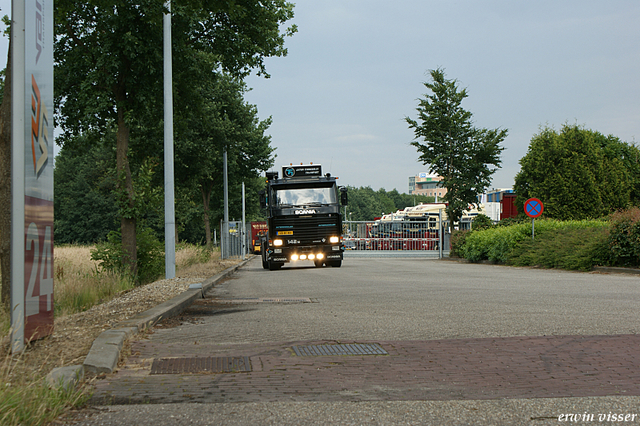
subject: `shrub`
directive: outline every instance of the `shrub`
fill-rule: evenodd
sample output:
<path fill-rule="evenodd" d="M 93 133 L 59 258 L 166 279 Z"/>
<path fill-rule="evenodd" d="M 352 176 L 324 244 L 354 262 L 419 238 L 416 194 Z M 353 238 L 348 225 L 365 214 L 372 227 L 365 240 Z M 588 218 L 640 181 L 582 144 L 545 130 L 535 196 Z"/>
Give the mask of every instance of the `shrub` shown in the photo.
<path fill-rule="evenodd" d="M 493 226 L 493 222 L 491 218 L 486 215 L 482 214 L 478 214 L 474 219 L 472 222 L 472 226 L 471 226 L 473 231 L 487 229 L 487 228 L 491 228 Z"/>
<path fill-rule="evenodd" d="M 617 212 L 611 215 L 611 229 L 608 243 L 611 256 L 611 264 L 619 266 L 636 267 L 640 266 L 640 208 L 634 207 L 624 211 Z"/>
<path fill-rule="evenodd" d="M 506 218 L 499 221 L 496 225 L 497 226 L 511 226 L 517 224 L 526 223 L 530 223 L 531 221 L 532 220 L 523 214 L 521 214 L 515 217 L 507 218 Z"/>
<path fill-rule="evenodd" d="M 138 278 L 138 282 L 141 284 L 152 282 L 165 274 L 164 243 L 159 240 L 151 228 L 143 228 L 137 235 Z"/>
<path fill-rule="evenodd" d="M 469 235 L 470 231 L 466 230 L 454 230 L 451 236 L 451 247 L 449 255 L 451 257 L 463 257 L 461 251 L 461 250 L 465 243 L 466 237 Z"/>
<path fill-rule="evenodd" d="M 531 240 L 532 231 L 531 222 L 523 222 L 509 226 L 501 226 L 473 232 L 466 238 L 465 243 L 460 251 L 465 258 L 473 262 L 487 259 L 495 262 L 506 263 L 511 256 L 511 252 L 515 249 L 518 243 L 527 240 Z M 607 227 L 607 222 L 598 220 L 568 221 L 562 221 L 550 220 L 539 220 L 535 222 L 535 234 L 537 239 L 547 233 L 556 234 L 563 229 L 573 230 L 591 228 L 603 228 Z"/>
<path fill-rule="evenodd" d="M 140 227 L 136 233 L 137 245 L 137 276 L 135 277 L 137 284 L 145 284 L 153 281 L 164 274 L 164 248 L 163 244 L 155 235 L 152 229 Z M 120 232 L 113 231 L 108 234 L 106 242 L 97 244 L 95 249 L 91 253 L 91 259 L 99 262 L 101 270 L 116 272 L 124 275 L 128 274 L 123 263 L 124 253 L 122 246 Z"/>
<path fill-rule="evenodd" d="M 593 227 L 589 228 L 568 228 L 560 229 L 555 232 L 548 232 L 536 237 L 535 241 L 528 239 L 518 242 L 511 252 L 507 263 L 516 266 L 541 266 L 547 268 L 558 268 L 570 270 L 581 270 L 586 271 L 591 270 L 593 266 L 607 264 L 608 250 L 607 242 L 609 230 L 605 227 Z"/>
<path fill-rule="evenodd" d="M 505 262 L 511 249 L 515 246 L 515 243 L 524 239 L 531 234 L 531 226 L 523 224 L 506 227 L 495 227 L 479 231 L 472 232 L 466 239 L 465 244 L 462 248 L 461 252 L 465 258 L 472 262 L 476 262 L 487 259 L 492 261 Z"/>

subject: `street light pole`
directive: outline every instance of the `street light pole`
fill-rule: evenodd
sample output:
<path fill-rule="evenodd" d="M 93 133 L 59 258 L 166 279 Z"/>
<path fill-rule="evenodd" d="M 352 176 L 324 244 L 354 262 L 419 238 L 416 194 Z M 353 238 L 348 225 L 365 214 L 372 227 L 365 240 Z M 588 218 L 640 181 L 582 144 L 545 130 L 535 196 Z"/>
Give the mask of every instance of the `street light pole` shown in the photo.
<path fill-rule="evenodd" d="M 164 184 L 165 214 L 165 273 L 166 279 L 174 278 L 176 274 L 175 257 L 175 212 L 174 189 L 174 166 L 173 113 L 172 84 L 171 17 L 171 1 L 167 0 L 165 4 L 168 10 L 163 17 L 163 61 L 164 83 L 164 162 L 165 180 Z"/>

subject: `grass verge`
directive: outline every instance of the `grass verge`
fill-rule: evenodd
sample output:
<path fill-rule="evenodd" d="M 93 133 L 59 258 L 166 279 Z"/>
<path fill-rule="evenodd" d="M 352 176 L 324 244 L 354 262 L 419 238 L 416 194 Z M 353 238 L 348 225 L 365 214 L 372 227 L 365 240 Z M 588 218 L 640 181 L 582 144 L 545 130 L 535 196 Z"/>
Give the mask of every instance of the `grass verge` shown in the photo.
<path fill-rule="evenodd" d="M 22 355 L 13 357 L 8 354 L 8 338 L 5 338 L 4 343 L 0 349 L 0 425 L 43 425 L 51 422 L 64 413 L 83 405 L 88 399 L 88 387 L 66 390 L 58 388 L 50 388 L 44 379 L 48 373 L 45 366 L 53 363 L 33 361 L 41 358 L 34 356 L 37 352 L 50 360 L 56 360 L 56 348 L 47 343 L 47 337 L 26 348 Z M 71 245 L 54 247 L 54 276 L 55 286 L 54 305 L 56 319 L 87 310 L 93 306 L 107 301 L 133 288 L 135 282 L 117 274 L 101 271 L 96 262 L 91 260 L 91 247 Z M 181 276 L 211 276 L 212 264 L 220 268 L 220 255 L 218 250 L 211 251 L 200 247 L 188 245 L 180 245 L 176 251 L 176 268 Z M 0 337 L 7 336 L 10 330 L 10 315 L 0 308 Z"/>
<path fill-rule="evenodd" d="M 133 280 L 126 276 L 108 271 L 99 271 L 97 262 L 91 259 L 91 246 L 66 245 L 54 248 L 55 284 L 55 316 L 62 316 L 82 311 L 133 288 L 135 284 Z"/>
<path fill-rule="evenodd" d="M 51 422 L 72 407 L 84 404 L 89 397 L 84 388 L 73 388 L 65 389 L 61 387 L 51 387 L 44 381 L 45 371 L 27 371 L 23 368 L 19 368 L 22 361 L 21 357 L 12 358 L 8 353 L 0 363 L 0 424 L 8 426 L 15 426 L 19 425 L 30 426 L 42 425 Z"/>

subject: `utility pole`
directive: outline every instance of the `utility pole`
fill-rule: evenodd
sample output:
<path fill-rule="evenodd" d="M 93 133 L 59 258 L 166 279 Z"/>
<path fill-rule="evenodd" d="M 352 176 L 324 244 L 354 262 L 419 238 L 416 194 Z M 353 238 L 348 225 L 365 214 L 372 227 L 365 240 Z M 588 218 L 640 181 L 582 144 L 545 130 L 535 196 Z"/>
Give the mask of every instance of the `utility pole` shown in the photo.
<path fill-rule="evenodd" d="M 173 117 L 172 80 L 171 19 L 171 1 L 167 0 L 165 4 L 168 10 L 163 17 L 163 61 L 164 83 L 164 162 L 165 180 L 164 184 L 165 214 L 165 276 L 167 280 L 176 277 L 175 252 L 175 241 L 176 237 L 175 216 L 174 185 L 174 160 Z"/>
<path fill-rule="evenodd" d="M 247 238 L 246 235 L 246 223 L 245 219 L 246 215 L 245 189 L 245 184 L 243 180 L 242 185 L 242 227 L 241 234 L 242 260 L 245 260 L 247 252 L 246 247 Z"/>
<path fill-rule="evenodd" d="M 221 238 L 222 242 L 222 254 L 221 258 L 225 259 L 229 257 L 229 221 L 228 198 L 228 181 L 227 158 L 227 151 L 225 146 L 223 154 L 223 175 L 224 197 L 224 213 L 222 234 Z"/>

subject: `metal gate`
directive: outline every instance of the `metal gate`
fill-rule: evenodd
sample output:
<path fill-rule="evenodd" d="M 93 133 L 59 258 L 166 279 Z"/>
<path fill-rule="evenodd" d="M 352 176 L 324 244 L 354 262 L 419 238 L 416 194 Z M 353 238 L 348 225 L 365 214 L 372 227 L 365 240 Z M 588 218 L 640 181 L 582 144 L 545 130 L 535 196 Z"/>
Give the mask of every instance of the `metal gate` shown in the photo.
<path fill-rule="evenodd" d="M 228 221 L 228 232 L 225 232 L 224 222 L 221 221 L 220 229 L 221 239 L 221 258 L 226 259 L 234 257 L 243 257 L 243 242 L 246 248 L 246 242 L 243 237 L 242 221 Z"/>
<path fill-rule="evenodd" d="M 404 220 L 350 221 L 343 221 L 343 240 L 345 247 L 344 257 L 432 257 L 441 258 L 448 255 L 450 244 L 450 236 L 447 230 L 446 222 L 441 220 L 440 216 L 433 216 L 418 220 Z"/>

